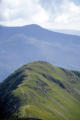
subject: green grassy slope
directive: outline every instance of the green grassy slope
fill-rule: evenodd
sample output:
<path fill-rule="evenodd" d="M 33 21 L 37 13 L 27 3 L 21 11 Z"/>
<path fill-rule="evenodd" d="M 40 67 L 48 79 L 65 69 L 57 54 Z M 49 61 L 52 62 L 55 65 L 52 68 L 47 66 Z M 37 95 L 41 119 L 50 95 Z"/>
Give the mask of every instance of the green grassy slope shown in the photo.
<path fill-rule="evenodd" d="M 3 82 L 0 85 L 0 119 L 48 119 L 46 120 L 51 119 L 80 119 L 80 72 L 75 71 L 71 71 L 56 67 L 55 67 L 50 64 L 46 62 L 39 61 L 37 62 L 30 63 L 26 65 L 25 65 L 16 71 Z"/>

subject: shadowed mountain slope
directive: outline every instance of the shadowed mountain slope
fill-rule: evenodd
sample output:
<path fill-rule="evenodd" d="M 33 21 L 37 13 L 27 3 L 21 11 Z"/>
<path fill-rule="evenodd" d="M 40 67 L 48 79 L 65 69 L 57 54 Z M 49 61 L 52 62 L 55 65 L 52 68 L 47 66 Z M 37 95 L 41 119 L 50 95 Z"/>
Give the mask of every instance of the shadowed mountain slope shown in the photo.
<path fill-rule="evenodd" d="M 53 66 L 50 64 L 46 62 L 41 61 L 37 61 L 37 62 L 30 63 L 26 65 L 25 65 L 16 71 L 12 74 L 5 80 L 0 84 L 0 119 L 80 119 L 80 72 L 76 71 L 72 71 L 57 67 Z"/>

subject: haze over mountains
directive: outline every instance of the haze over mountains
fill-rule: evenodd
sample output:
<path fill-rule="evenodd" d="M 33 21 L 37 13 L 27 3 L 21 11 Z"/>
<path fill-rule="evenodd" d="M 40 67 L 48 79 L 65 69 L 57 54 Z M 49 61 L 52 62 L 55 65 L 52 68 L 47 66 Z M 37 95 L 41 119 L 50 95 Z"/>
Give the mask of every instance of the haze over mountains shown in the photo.
<path fill-rule="evenodd" d="M 17 69 L 17 68 L 26 63 L 34 61 L 39 60 L 47 61 L 55 65 L 70 69 L 76 70 L 80 70 L 80 38 L 79 36 L 69 35 L 59 33 L 50 31 L 43 28 L 37 25 L 27 25 L 29 26 L 17 27 L 10 27 L 0 26 L 0 81 L 1 81 L 5 78 L 11 73 Z"/>
<path fill-rule="evenodd" d="M 54 30 L 54 31 L 67 34 L 75 35 L 80 36 L 80 30 Z"/>
<path fill-rule="evenodd" d="M 7 78 L 4 82 L 0 83 L 0 119 L 15 119 L 13 120 L 20 119 L 42 119 L 47 120 L 54 119 L 60 120 L 58 119 L 64 120 L 62 119 L 71 120 L 69 119 L 75 120 L 79 120 L 80 118 L 80 72 L 76 71 L 71 71 L 53 66 L 47 62 L 39 61 L 31 63 L 30 63 L 21 67 Z"/>

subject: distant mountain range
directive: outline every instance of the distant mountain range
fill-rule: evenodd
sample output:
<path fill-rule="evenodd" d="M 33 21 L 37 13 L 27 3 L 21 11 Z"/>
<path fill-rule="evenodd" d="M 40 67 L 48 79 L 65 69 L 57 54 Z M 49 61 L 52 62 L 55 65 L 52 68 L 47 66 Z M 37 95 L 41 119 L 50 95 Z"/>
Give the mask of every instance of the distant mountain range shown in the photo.
<path fill-rule="evenodd" d="M 6 77 L 18 68 L 27 62 L 27 63 L 30 62 L 38 60 L 47 61 L 51 63 L 52 64 L 69 69 L 78 70 L 80 70 L 80 37 L 78 36 L 64 34 L 56 32 L 52 32 L 37 25 L 32 24 L 34 25 L 30 25 L 21 27 L 10 27 L 0 26 L 0 81 L 4 80 Z"/>
<path fill-rule="evenodd" d="M 62 33 L 75 35 L 80 36 L 80 30 L 54 30 L 54 31 Z"/>
<path fill-rule="evenodd" d="M 46 62 L 41 61 L 37 61 L 37 62 L 30 63 L 21 67 L 12 74 L 4 81 L 1 83 L 0 84 L 0 119 L 26 119 L 44 119 L 46 120 L 53 119 L 57 120 L 62 119 L 71 120 L 69 119 L 77 120 L 79 119 L 80 121 L 80 72 L 76 71 L 71 71 L 56 67 Z"/>

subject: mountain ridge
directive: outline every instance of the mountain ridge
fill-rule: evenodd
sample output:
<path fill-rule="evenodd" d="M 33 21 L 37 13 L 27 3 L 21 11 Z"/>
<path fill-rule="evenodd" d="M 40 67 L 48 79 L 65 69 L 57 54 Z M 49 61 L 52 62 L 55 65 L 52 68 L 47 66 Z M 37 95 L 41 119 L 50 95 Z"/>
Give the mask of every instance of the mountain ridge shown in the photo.
<path fill-rule="evenodd" d="M 61 29 L 63 30 L 53 30 L 60 33 L 64 33 L 67 34 L 80 36 L 80 30 L 65 30 Z"/>
<path fill-rule="evenodd" d="M 54 64 L 54 65 L 69 69 L 74 70 L 80 70 L 80 66 L 79 62 L 80 58 L 80 52 L 79 54 L 80 48 L 80 37 L 76 36 L 61 34 L 56 32 L 50 31 L 46 29 L 36 25 L 28 25 L 30 26 L 20 27 L 1 27 L 0 30 L 0 70 L 1 72 L 0 77 L 0 81 L 1 81 L 6 78 L 9 74 L 13 72 L 17 69 L 22 65 L 23 65 L 27 62 L 31 62 L 36 60 L 40 60 L 47 61 L 50 63 Z"/>
<path fill-rule="evenodd" d="M 17 70 L 6 79 L 0 85 L 0 119 L 48 119 L 58 119 L 80 119 L 80 76 L 80 72 L 76 71 L 71 71 L 53 66 L 47 62 L 41 61 L 36 61 L 23 66 Z"/>
<path fill-rule="evenodd" d="M 65 34 L 64 35 L 74 36 L 74 37 L 79 35 L 76 35 L 72 34 L 74 35 L 66 33 L 58 31 L 59 30 L 51 30 L 41 26 L 37 24 L 28 24 L 30 25 L 17 26 L 5 26 L 1 25 L 0 27 L 3 28 L 10 28 L 8 29 L 14 28 L 12 29 L 17 28 L 27 28 L 25 29 L 29 28 L 33 28 L 31 29 L 36 28 L 41 28 L 48 31 L 53 33 L 53 32 L 57 34 L 61 34 L 59 35 L 63 34 L 61 35 Z"/>

